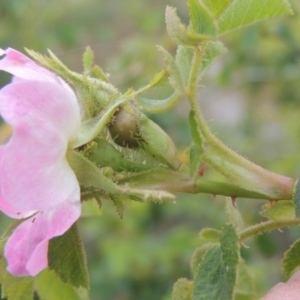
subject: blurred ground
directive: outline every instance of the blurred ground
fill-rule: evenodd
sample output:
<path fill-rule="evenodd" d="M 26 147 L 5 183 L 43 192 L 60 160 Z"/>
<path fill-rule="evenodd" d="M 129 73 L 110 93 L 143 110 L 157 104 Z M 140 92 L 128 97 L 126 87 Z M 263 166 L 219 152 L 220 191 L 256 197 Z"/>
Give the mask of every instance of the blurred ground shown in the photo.
<path fill-rule="evenodd" d="M 273 171 L 294 177 L 300 173 L 300 121 L 300 37 L 298 33 L 300 26 L 299 1 L 293 0 L 295 15 L 267 21 L 228 35 L 223 40 L 230 51 L 215 62 L 205 77 L 199 90 L 199 100 L 205 116 L 214 132 L 231 147 L 256 162 Z M 1 0 L 0 5 L 0 48 L 13 47 L 23 52 L 24 47 L 45 53 L 48 47 L 73 70 L 81 71 L 81 56 L 86 46 L 90 45 L 95 52 L 98 65 L 111 74 L 112 81 L 124 92 L 132 86 L 136 88 L 142 85 L 164 65 L 154 45 L 160 44 L 175 54 L 175 46 L 166 34 L 164 19 L 165 5 L 172 5 L 179 8 L 179 14 L 187 21 L 187 11 L 185 1 L 131 0 L 98 1 L 94 0 Z M 178 196 L 176 203 L 168 203 L 164 205 L 129 203 L 121 221 L 113 207 L 106 203 L 103 207 L 101 216 L 83 217 L 80 223 L 87 254 L 91 279 L 91 297 L 95 300 L 146 300 L 155 299 L 170 300 L 173 283 L 180 277 L 190 277 L 189 261 L 198 242 L 197 233 L 204 227 L 220 228 L 225 221 L 223 197 L 218 196 L 215 204 L 210 195 Z M 299 227 L 261 236 L 246 243 L 249 248 L 243 248 L 242 254 L 251 268 L 257 290 L 260 295 L 282 278 L 279 262 L 284 252 L 294 240 L 300 236 Z M 190 142 L 187 120 L 188 108 L 183 99 L 171 112 L 150 116 L 170 134 L 183 154 Z M 237 204 L 243 215 L 247 224 L 260 221 L 259 210 L 264 201 L 238 199 Z M 0 86 L 10 81 L 9 76 L 0 73 Z M 10 221 L 1 214 L 0 225 L 2 230 Z M 209 176 L 215 175 L 208 169 Z"/>

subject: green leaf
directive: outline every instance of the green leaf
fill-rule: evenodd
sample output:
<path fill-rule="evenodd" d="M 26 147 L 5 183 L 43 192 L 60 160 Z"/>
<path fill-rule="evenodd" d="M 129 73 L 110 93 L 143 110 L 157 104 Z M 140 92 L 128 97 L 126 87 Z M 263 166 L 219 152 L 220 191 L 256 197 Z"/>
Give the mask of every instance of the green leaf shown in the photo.
<path fill-rule="evenodd" d="M 51 271 L 46 269 L 36 276 L 34 280 L 34 285 L 37 292 L 40 298 L 44 300 L 57 300 L 59 295 L 59 300 L 88 300 L 88 292 L 76 289 L 70 285 L 62 282 L 56 275 L 54 271 Z"/>
<path fill-rule="evenodd" d="M 33 300 L 33 281 L 31 277 L 15 277 L 5 271 L 5 267 L 3 266 L 2 262 L 0 262 L 0 267 L 1 275 L 0 279 L 1 281 L 1 297 L 6 299 L 9 300 Z"/>
<path fill-rule="evenodd" d="M 163 55 L 165 62 L 167 66 L 167 69 L 170 75 L 169 80 L 170 84 L 178 95 L 183 94 L 185 91 L 184 81 L 183 81 L 180 70 L 179 70 L 177 65 L 174 59 L 170 53 L 162 47 L 161 46 L 157 46 L 157 48 L 162 55 Z"/>
<path fill-rule="evenodd" d="M 221 236 L 221 232 L 218 230 L 211 228 L 205 228 L 201 230 L 199 235 L 201 239 L 210 241 L 211 242 L 216 242 L 216 243 L 220 241 Z"/>
<path fill-rule="evenodd" d="M 238 265 L 237 276 L 237 283 L 235 287 L 235 295 L 234 300 L 253 300 L 257 299 L 255 290 L 252 276 L 251 276 L 247 267 L 244 261 L 242 260 L 241 259 Z"/>
<path fill-rule="evenodd" d="M 198 34 L 192 30 L 188 30 L 186 26 L 182 24 L 176 12 L 176 8 L 171 7 L 167 6 L 165 15 L 166 21 L 167 31 L 169 35 L 175 43 L 180 44 L 178 45 L 195 46 L 199 45 L 204 41 L 206 41 L 212 38 L 211 36 L 204 34 Z M 196 17 L 195 15 L 194 18 Z"/>
<path fill-rule="evenodd" d="M 201 67 L 199 71 L 199 72 L 200 77 L 204 76 L 203 75 L 215 60 L 217 58 L 221 55 L 227 52 L 227 51 L 226 47 L 222 43 L 218 41 L 213 41 L 215 42 L 209 42 L 205 50 L 205 52 L 203 58 Z"/>
<path fill-rule="evenodd" d="M 230 224 L 224 226 L 221 237 L 220 245 L 216 245 L 209 249 L 203 258 L 194 282 L 195 286 L 193 294 L 193 300 L 221 299 L 224 300 L 232 300 L 234 288 L 236 281 L 237 266 L 239 259 L 239 250 L 238 237 L 232 225 Z"/>
<path fill-rule="evenodd" d="M 88 46 L 85 51 L 83 55 L 83 63 L 84 69 L 85 71 L 89 71 L 94 63 L 94 54 L 91 48 Z"/>
<path fill-rule="evenodd" d="M 289 200 L 282 200 L 275 203 L 277 204 L 271 203 L 264 206 L 264 210 L 259 213 L 263 216 L 268 218 L 273 221 L 282 221 L 291 220 L 295 219 L 295 205 L 293 201 Z"/>
<path fill-rule="evenodd" d="M 176 92 L 167 98 L 163 99 L 156 100 L 158 99 L 151 99 L 138 95 L 134 97 L 135 102 L 138 107 L 142 110 L 153 113 L 157 113 L 164 112 L 172 108 L 179 101 L 180 97 Z"/>
<path fill-rule="evenodd" d="M 177 49 L 175 60 L 177 65 L 179 69 L 183 80 L 186 86 L 187 86 L 189 79 L 191 67 L 191 65 L 193 58 L 194 51 L 193 48 L 181 45 L 179 45 Z"/>
<path fill-rule="evenodd" d="M 202 0 L 202 1 L 208 8 L 213 14 L 214 16 L 218 18 L 230 4 L 234 0 Z"/>
<path fill-rule="evenodd" d="M 87 267 L 86 257 L 82 242 L 80 236 L 78 225 L 75 223 L 66 233 L 61 236 L 51 239 L 49 243 L 48 257 L 49 265 L 49 269 L 54 270 L 55 272 L 64 283 L 67 283 L 76 288 L 82 287 L 88 289 L 89 287 L 89 277 Z"/>
<path fill-rule="evenodd" d="M 33 300 L 33 281 L 32 277 L 15 277 L 6 271 L 7 264 L 6 260 L 3 254 L 5 244 L 8 238 L 12 234 L 13 230 L 24 220 L 17 220 L 12 223 L 3 235 L 0 240 L 0 275 L 1 293 L 1 297 L 10 300 Z"/>
<path fill-rule="evenodd" d="M 193 282 L 185 278 L 181 278 L 177 280 L 177 281 L 174 285 L 172 295 L 172 300 L 192 300 Z"/>
<path fill-rule="evenodd" d="M 295 204 L 296 217 L 299 218 L 300 218 L 300 180 L 298 179 L 295 186 L 294 191 L 293 199 Z"/>
<path fill-rule="evenodd" d="M 282 15 L 291 14 L 292 12 L 291 8 L 287 0 L 218 0 L 203 0 L 203 2 L 211 11 L 215 15 L 218 20 L 218 25 L 220 34 L 224 34 L 228 32 L 259 21 L 265 19 L 273 17 Z"/>
<path fill-rule="evenodd" d="M 111 119 L 118 108 L 121 104 L 127 101 L 127 100 L 128 99 L 117 96 L 111 99 L 108 104 L 104 112 L 101 116 L 102 117 L 98 117 L 91 119 L 89 119 L 81 123 L 81 125 L 80 130 L 76 139 L 71 143 L 70 147 L 73 149 L 81 146 L 86 144 L 87 143 L 92 140 L 103 131 L 105 127 Z"/>
<path fill-rule="evenodd" d="M 216 244 L 214 243 L 207 243 L 197 248 L 194 252 L 191 259 L 190 266 L 192 274 L 194 278 L 196 277 L 199 267 L 203 259 L 203 258 L 207 252 L 209 250 Z"/>
<path fill-rule="evenodd" d="M 233 224 L 236 230 L 240 230 L 244 228 L 244 222 L 242 217 L 237 207 L 234 207 L 233 203 L 232 202 L 232 198 L 228 197 L 226 197 L 226 210 L 227 222 Z"/>
<path fill-rule="evenodd" d="M 291 245 L 289 249 L 285 252 L 283 260 L 281 262 L 281 266 L 284 273 L 287 278 L 291 277 L 295 271 L 299 269 L 300 265 L 300 239 L 299 239 Z"/>
<path fill-rule="evenodd" d="M 227 52 L 227 50 L 221 42 L 217 41 L 210 41 L 206 47 L 203 57 L 201 66 L 199 72 L 199 77 L 202 77 L 207 70 L 216 59 L 221 55 Z M 187 85 L 189 79 L 191 66 L 193 57 L 193 49 L 189 47 L 183 46 L 180 45 L 177 50 L 176 57 L 176 62 L 179 69 L 182 77 L 184 81 L 185 85 Z"/>
<path fill-rule="evenodd" d="M 221 235 L 220 244 L 222 254 L 222 258 L 224 266 L 226 273 L 226 279 L 225 283 L 230 294 L 234 293 L 233 292 L 236 280 L 236 273 L 237 267 L 239 260 L 239 243 L 238 236 L 232 224 L 224 225 Z"/>
<path fill-rule="evenodd" d="M 217 26 L 215 21 L 210 11 L 198 0 L 188 0 L 189 12 L 192 28 L 197 34 L 201 34 L 205 35 L 210 36 L 213 38 L 215 38 L 217 34 Z"/>

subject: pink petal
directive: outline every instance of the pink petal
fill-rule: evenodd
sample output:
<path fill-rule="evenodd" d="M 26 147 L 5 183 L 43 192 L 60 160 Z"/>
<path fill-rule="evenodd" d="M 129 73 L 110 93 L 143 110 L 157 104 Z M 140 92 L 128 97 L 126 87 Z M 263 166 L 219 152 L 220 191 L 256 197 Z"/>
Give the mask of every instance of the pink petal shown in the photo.
<path fill-rule="evenodd" d="M 286 283 L 279 283 L 269 290 L 269 292 L 260 300 L 299 300 L 300 298 L 300 271 L 299 271 L 293 275 Z"/>
<path fill-rule="evenodd" d="M 26 218 L 35 213 L 37 211 L 27 211 L 27 210 L 24 212 L 16 208 L 15 208 L 5 201 L 1 196 L 1 190 L 0 192 L 0 210 L 7 215 L 12 218 L 19 219 Z M 0 146 L 0 164 L 6 147 L 3 145 L 4 146 Z"/>
<path fill-rule="evenodd" d="M 24 55 L 20 52 L 10 48 L 5 51 L 1 49 L 0 55 L 7 54 L 0 62 L 0 70 L 2 70 L 24 79 L 31 80 L 39 81 L 54 82 L 59 83 L 58 77 L 53 73 L 42 67 L 38 66 L 35 62 Z"/>
<path fill-rule="evenodd" d="M 35 211 L 22 211 L 18 209 L 15 208 L 8 203 L 0 196 L 0 209 L 3 213 L 12 218 L 16 219 L 20 219 L 27 218 L 37 212 Z"/>
<path fill-rule="evenodd" d="M 58 132 L 63 134 L 67 140 L 74 138 L 79 129 L 80 123 L 80 108 L 76 97 L 74 93 L 71 89 L 56 83 L 48 82 L 24 81 L 18 81 L 4 87 L 0 92 L 0 113 L 7 123 L 16 129 L 16 127 L 25 125 L 38 132 L 43 123 L 48 124 L 55 128 Z M 33 128 L 38 125 L 38 128 Z"/>
<path fill-rule="evenodd" d="M 4 254 L 8 262 L 8 271 L 16 276 L 34 276 L 48 266 L 48 243 L 51 238 L 61 235 L 66 232 L 79 217 L 80 215 L 80 194 L 78 189 L 64 202 L 57 206 L 44 212 L 40 212 L 18 226 L 8 240 L 5 249 Z"/>
<path fill-rule="evenodd" d="M 14 129 L 13 135 L 6 145 L 0 164 L 0 173 L 1 195 L 6 202 L 22 211 L 43 210 L 58 204 L 67 199 L 72 192 L 78 188 L 78 182 L 66 159 L 66 153 L 69 142 L 76 136 L 80 123 L 80 111 L 75 95 L 61 85 L 50 82 L 21 81 L 6 86 L 0 92 L 0 113 L 7 123 L 11 125 Z"/>

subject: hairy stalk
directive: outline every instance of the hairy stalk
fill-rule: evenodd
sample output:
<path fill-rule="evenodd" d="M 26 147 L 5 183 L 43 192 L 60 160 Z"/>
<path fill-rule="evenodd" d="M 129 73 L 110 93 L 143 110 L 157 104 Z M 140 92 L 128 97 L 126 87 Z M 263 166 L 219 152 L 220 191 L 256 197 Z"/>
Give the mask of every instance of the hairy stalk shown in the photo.
<path fill-rule="evenodd" d="M 198 75 L 206 45 L 201 48 L 195 47 L 194 50 L 194 55 L 186 95 L 190 103 L 191 109 L 194 113 L 195 119 L 202 142 L 203 153 L 201 159 L 217 171 L 223 175 L 230 181 L 242 188 L 248 191 L 264 195 L 264 197 L 272 200 L 293 199 L 293 190 L 295 183 L 294 179 L 277 174 L 267 170 L 241 156 L 223 144 L 209 129 L 203 117 L 200 109 L 198 105 L 197 92 Z"/>
<path fill-rule="evenodd" d="M 240 232 L 239 233 L 239 239 L 240 243 L 243 243 L 246 239 L 257 236 L 257 235 L 277 229 L 281 229 L 281 228 L 293 226 L 300 225 L 300 219 L 293 219 L 295 220 L 275 221 L 268 221 L 257 224 L 250 227 Z"/>

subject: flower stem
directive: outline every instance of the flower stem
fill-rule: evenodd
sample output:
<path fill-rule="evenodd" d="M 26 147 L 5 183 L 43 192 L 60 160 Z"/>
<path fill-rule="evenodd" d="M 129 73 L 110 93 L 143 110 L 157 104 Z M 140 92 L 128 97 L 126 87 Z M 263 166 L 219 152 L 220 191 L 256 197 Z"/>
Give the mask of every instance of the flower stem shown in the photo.
<path fill-rule="evenodd" d="M 295 183 L 294 179 L 271 172 L 248 160 L 235 152 L 222 143 L 210 130 L 205 121 L 198 105 L 197 93 L 197 88 L 199 69 L 201 65 L 204 51 L 206 46 L 205 43 L 202 48 L 194 47 L 194 53 L 188 86 L 186 91 L 186 95 L 189 101 L 194 118 L 202 143 L 203 152 L 201 156 L 202 161 L 206 163 L 212 167 L 236 185 L 246 190 L 260 194 L 271 200 L 288 200 L 293 198 L 293 191 Z"/>
<path fill-rule="evenodd" d="M 220 195 L 230 197 L 246 198 L 257 199 L 263 199 L 267 200 L 269 199 L 265 195 L 244 189 L 232 183 L 215 181 L 203 179 L 204 178 L 200 177 L 195 180 L 195 184 L 191 193 L 204 193 L 214 195 Z"/>
<path fill-rule="evenodd" d="M 274 221 L 268 221 L 257 224 L 250 227 L 244 230 L 239 233 L 239 239 L 240 243 L 242 243 L 247 239 L 251 237 L 257 236 L 257 235 L 277 229 L 281 229 L 281 228 L 293 226 L 300 225 L 300 219 L 292 219 L 294 220 Z"/>

